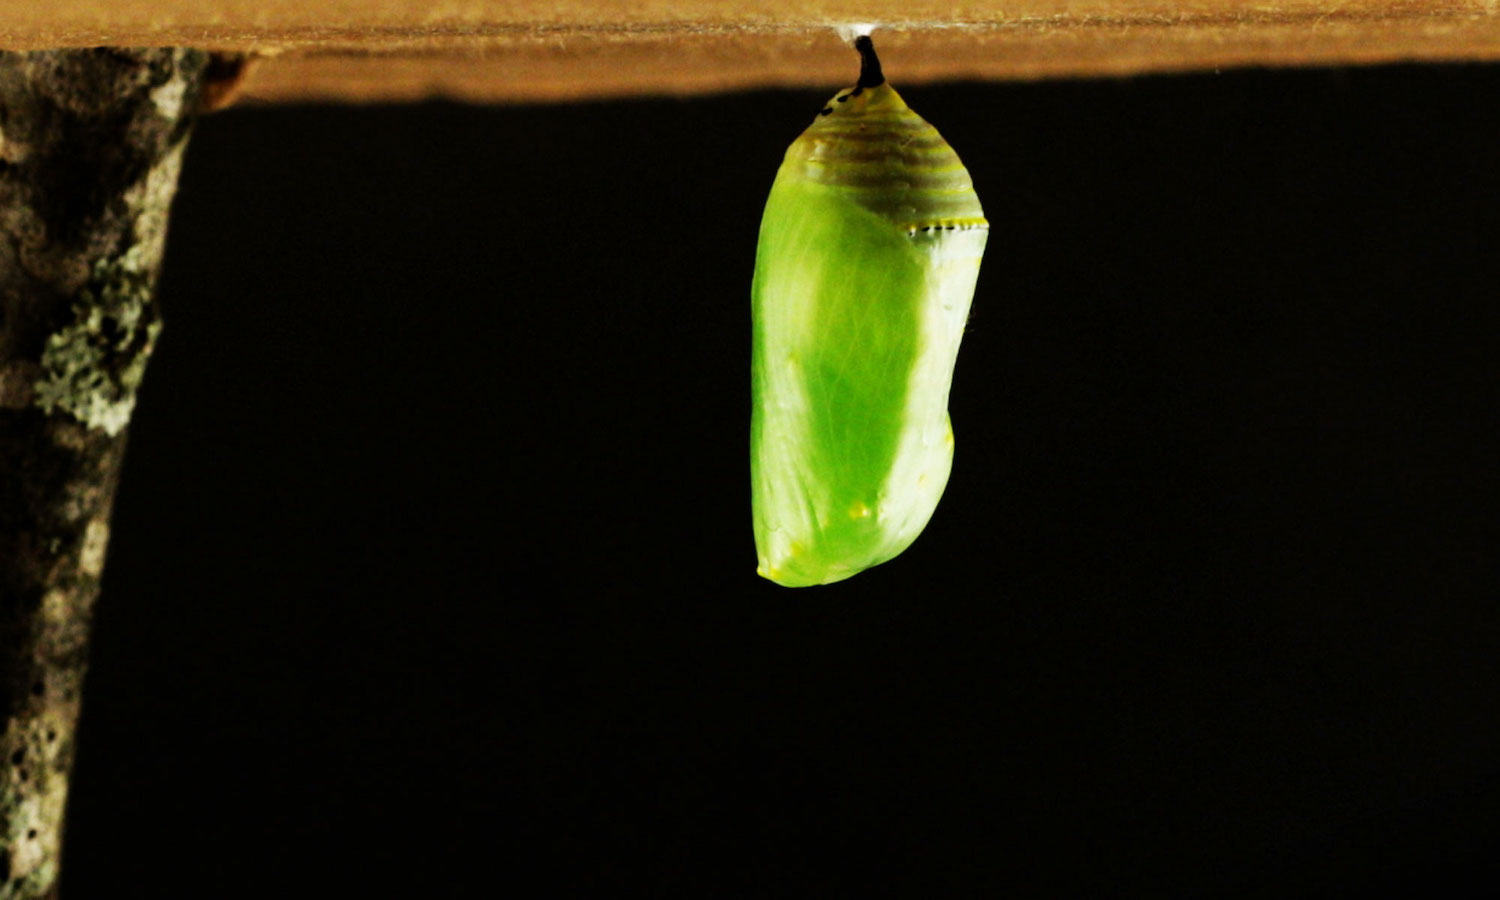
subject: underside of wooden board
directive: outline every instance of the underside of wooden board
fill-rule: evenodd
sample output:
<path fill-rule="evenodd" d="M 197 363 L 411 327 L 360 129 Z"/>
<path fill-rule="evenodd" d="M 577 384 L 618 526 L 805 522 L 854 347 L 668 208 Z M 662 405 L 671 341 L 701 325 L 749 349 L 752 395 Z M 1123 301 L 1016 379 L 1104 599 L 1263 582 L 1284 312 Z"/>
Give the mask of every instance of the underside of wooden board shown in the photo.
<path fill-rule="evenodd" d="M 923 0 L 725 2 L 686 0 L 516 2 L 387 0 L 61 0 L 49 3 L 0 0 L 0 49 L 23 50 L 63 47 L 188 45 L 258 56 L 245 85 L 245 97 L 272 102 L 316 100 L 385 101 L 441 96 L 481 101 L 543 101 L 659 94 L 692 94 L 759 87 L 841 84 L 853 76 L 854 62 L 840 47 L 840 27 L 870 22 L 889 72 L 899 83 L 1115 75 L 1262 66 L 1342 65 L 1414 61 L 1472 61 L 1500 59 L 1500 0 L 1187 0 L 1030 0 L 942 3 Z"/>

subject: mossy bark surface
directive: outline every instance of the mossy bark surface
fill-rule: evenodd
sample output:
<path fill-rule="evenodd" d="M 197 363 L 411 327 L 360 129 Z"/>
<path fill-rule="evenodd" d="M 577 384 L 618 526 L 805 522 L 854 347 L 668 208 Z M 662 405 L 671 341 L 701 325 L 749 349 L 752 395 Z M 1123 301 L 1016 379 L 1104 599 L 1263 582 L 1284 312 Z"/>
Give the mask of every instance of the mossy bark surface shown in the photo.
<path fill-rule="evenodd" d="M 90 619 L 102 572 L 111 508 L 136 392 L 160 327 L 154 286 L 164 244 L 167 216 L 208 57 L 200 52 L 168 48 L 143 50 L 103 49 L 0 54 L 0 723 L 0 899 L 56 897 L 63 821 L 87 651 Z"/>

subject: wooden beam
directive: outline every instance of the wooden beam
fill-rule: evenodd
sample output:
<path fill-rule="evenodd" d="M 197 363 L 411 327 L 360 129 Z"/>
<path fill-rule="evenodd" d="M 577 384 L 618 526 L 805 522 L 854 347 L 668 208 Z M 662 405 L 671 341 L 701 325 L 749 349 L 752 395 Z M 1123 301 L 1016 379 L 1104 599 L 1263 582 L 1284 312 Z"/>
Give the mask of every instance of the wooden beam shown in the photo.
<path fill-rule="evenodd" d="M 731 4 L 716 0 L 509 0 L 76 0 L 0 0 L 0 50 L 106 45 L 147 46 L 183 45 L 264 55 L 245 84 L 248 97 L 268 101 L 330 100 L 377 101 L 443 96 L 482 101 L 560 100 L 653 94 L 690 94 L 774 86 L 826 86 L 847 81 L 852 63 L 838 47 L 837 25 L 859 21 L 881 23 L 876 37 L 891 72 L 904 84 L 944 79 L 1025 79 L 1221 69 L 1231 67 L 1365 64 L 1404 61 L 1492 60 L 1500 57 L 1500 3 L 1495 0 L 1241 0 L 980 0 L 954 3 L 937 0 L 750 0 Z"/>

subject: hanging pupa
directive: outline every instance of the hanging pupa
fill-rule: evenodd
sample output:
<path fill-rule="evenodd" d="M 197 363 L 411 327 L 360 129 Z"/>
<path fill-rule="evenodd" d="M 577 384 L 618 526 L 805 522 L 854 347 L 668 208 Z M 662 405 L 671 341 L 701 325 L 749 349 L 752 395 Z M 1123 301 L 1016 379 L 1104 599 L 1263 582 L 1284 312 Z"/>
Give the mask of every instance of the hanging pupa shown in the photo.
<path fill-rule="evenodd" d="M 989 228 L 967 171 L 946 141 L 886 84 L 871 41 L 865 35 L 854 41 L 863 61 L 857 86 L 837 94 L 787 152 L 771 190 L 761 224 L 752 292 L 753 327 L 751 460 L 752 508 L 760 574 L 784 587 L 836 582 L 899 555 L 928 523 L 950 475 L 954 441 L 946 403 Z"/>

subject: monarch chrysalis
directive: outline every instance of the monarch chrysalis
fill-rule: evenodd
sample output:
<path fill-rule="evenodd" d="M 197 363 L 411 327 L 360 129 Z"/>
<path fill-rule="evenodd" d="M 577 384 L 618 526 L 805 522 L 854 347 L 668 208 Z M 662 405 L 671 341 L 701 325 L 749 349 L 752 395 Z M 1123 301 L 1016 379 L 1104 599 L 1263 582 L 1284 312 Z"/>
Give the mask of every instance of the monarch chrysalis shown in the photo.
<path fill-rule="evenodd" d="M 946 403 L 989 228 L 967 171 L 946 141 L 887 85 L 869 37 L 854 41 L 863 63 L 856 87 L 838 93 L 789 149 L 775 179 L 761 222 L 752 292 L 753 325 L 751 463 L 752 505 L 760 575 L 787 587 L 837 582 L 901 554 L 925 527 L 947 483 L 954 443 Z"/>

